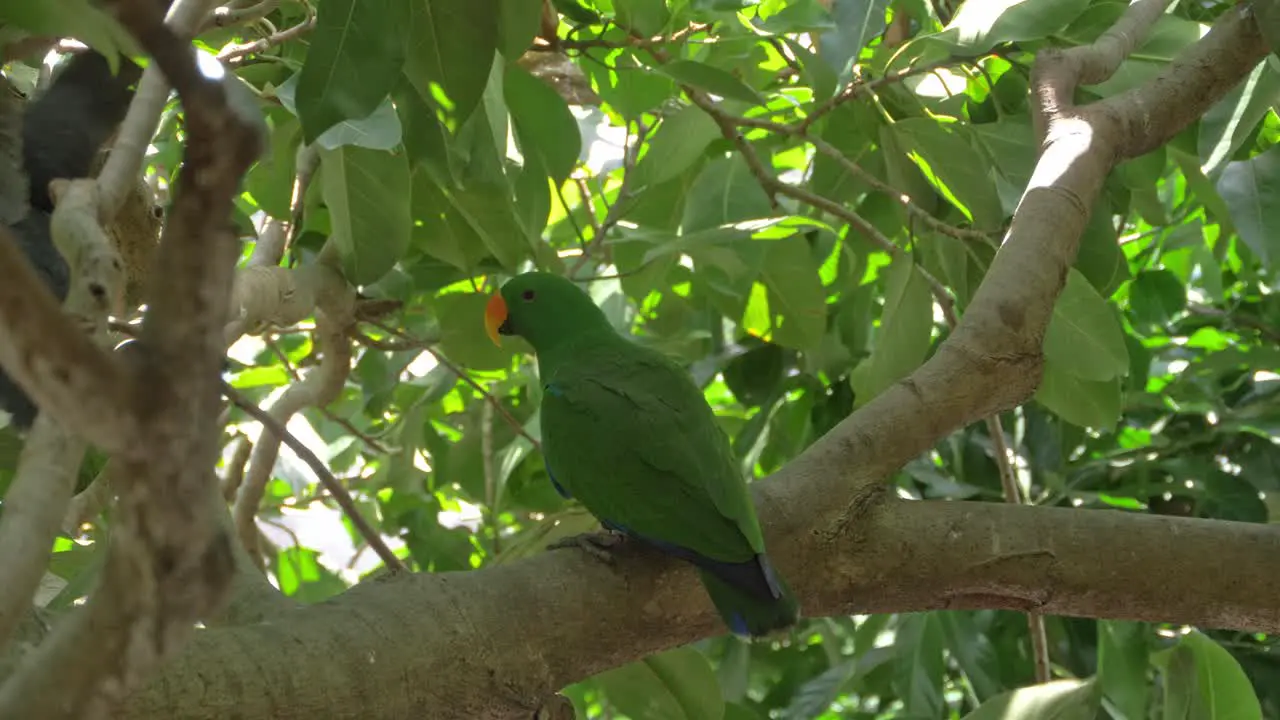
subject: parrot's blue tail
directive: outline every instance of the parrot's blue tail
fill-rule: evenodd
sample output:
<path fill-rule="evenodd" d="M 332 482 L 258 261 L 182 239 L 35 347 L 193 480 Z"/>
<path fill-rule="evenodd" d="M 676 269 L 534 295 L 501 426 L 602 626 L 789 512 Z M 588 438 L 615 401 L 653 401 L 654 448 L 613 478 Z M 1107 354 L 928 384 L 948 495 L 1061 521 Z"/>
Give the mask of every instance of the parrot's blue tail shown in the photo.
<path fill-rule="evenodd" d="M 781 576 L 773 573 L 766 556 L 758 556 L 760 572 L 767 576 L 766 584 L 772 590 L 767 597 L 759 593 L 737 587 L 704 569 L 698 569 L 702 582 L 709 596 L 725 624 L 737 635 L 751 637 L 763 637 L 796 624 L 799 618 L 798 602 Z"/>

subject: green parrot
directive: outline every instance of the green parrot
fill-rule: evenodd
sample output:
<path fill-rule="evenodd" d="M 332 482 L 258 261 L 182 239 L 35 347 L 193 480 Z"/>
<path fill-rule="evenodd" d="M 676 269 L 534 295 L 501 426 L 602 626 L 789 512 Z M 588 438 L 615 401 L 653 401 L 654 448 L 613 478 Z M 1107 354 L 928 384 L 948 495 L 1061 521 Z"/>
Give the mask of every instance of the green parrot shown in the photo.
<path fill-rule="evenodd" d="M 541 419 L 544 459 L 554 488 L 564 497 L 578 499 L 609 531 L 634 539 L 696 566 L 706 591 L 728 628 L 740 636 L 762 637 L 792 625 L 800 618 L 797 600 L 769 560 L 757 517 L 728 439 L 697 386 L 683 368 L 656 351 L 640 346 L 617 332 L 587 294 L 571 281 L 556 275 L 532 271 L 511 279 L 489 300 L 485 314 L 486 329 L 496 345 L 504 334 L 524 337 L 536 351 L 542 385 Z"/>

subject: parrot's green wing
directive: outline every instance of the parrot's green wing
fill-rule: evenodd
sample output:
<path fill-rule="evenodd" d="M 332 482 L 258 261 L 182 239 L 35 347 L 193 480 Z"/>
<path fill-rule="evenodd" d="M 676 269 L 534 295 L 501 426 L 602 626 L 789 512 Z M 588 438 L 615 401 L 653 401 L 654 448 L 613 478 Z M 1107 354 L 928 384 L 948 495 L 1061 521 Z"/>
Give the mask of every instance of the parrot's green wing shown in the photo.
<path fill-rule="evenodd" d="M 576 498 L 606 524 L 645 538 L 682 547 L 714 560 L 742 563 L 765 550 L 756 515 L 728 440 L 699 391 L 682 368 L 657 353 L 620 338 L 585 351 L 579 361 L 562 363 L 544 382 L 542 421 L 544 451 L 549 472 L 564 492 Z"/>

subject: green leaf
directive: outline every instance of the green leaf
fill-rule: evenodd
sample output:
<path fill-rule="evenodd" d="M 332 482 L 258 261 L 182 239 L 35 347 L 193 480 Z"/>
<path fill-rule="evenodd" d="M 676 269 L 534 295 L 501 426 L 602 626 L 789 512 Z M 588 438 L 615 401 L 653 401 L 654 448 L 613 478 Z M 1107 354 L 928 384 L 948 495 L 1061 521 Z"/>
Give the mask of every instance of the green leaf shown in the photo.
<path fill-rule="evenodd" d="M 403 255 L 409 245 L 412 214 L 410 207 L 411 177 L 407 153 L 402 149 L 394 153 L 349 146 L 333 150 L 321 150 L 323 196 L 331 216 L 332 236 L 348 281 L 357 285 L 371 284 L 388 271 Z"/>
<path fill-rule="evenodd" d="M 1140 272 L 1134 279 L 1129 290 L 1129 303 L 1135 322 L 1154 328 L 1161 328 L 1167 325 L 1175 315 L 1183 310 L 1187 303 L 1186 289 L 1174 273 L 1166 269 Z"/>
<path fill-rule="evenodd" d="M 862 166 L 864 170 L 872 171 L 867 160 L 872 154 L 871 144 L 879 133 L 879 122 L 865 105 L 853 103 L 845 103 L 837 106 L 821 121 L 821 139 L 837 150 L 844 159 Z M 856 201 L 869 187 L 868 182 L 860 176 L 849 171 L 844 164 L 824 153 L 816 153 L 813 162 L 813 171 L 809 181 L 811 189 L 824 197 L 851 202 Z"/>
<path fill-rule="evenodd" d="M 998 44 L 1039 39 L 1063 29 L 1080 15 L 1089 4 L 1089 0 L 984 0 L 980 2 L 962 4 L 959 10 L 942 32 L 930 39 L 941 42 L 956 54 L 966 56 L 985 54 Z"/>
<path fill-rule="evenodd" d="M 1170 158 L 1175 161 L 1181 170 L 1187 183 L 1188 189 L 1204 206 L 1209 218 L 1223 225 L 1223 233 L 1229 235 L 1236 233 L 1232 220 L 1230 210 L 1215 186 L 1201 170 L 1198 158 L 1190 153 L 1184 152 L 1174 145 L 1167 146 Z"/>
<path fill-rule="evenodd" d="M 395 94 L 395 104 L 402 123 L 405 146 L 416 169 L 425 165 L 436 176 L 456 182 L 457 172 L 454 166 L 455 150 L 451 148 L 448 131 L 429 104 L 407 82 L 402 84 Z"/>
<path fill-rule="evenodd" d="M 845 685 L 854 678 L 858 665 L 856 660 L 851 659 L 836 664 L 804 683 L 794 694 L 783 716 L 788 720 L 811 720 L 824 714 L 840 695 Z"/>
<path fill-rule="evenodd" d="M 1062 292 L 1056 303 L 1044 340 L 1045 358 L 1059 370 L 1089 381 L 1106 381 L 1126 374 L 1128 370 L 1128 356 L 1122 328 L 1113 307 L 1099 295 L 1079 271 L 1072 269 Z"/>
<path fill-rule="evenodd" d="M 539 30 L 543 3 L 526 0 L 500 0 L 498 32 L 498 48 L 505 57 L 512 60 L 518 59 L 531 45 Z"/>
<path fill-rule="evenodd" d="M 807 241 L 800 236 L 793 237 L 768 242 L 768 248 L 760 275 L 761 280 L 767 289 L 770 313 L 775 319 L 773 341 L 785 346 L 803 350 L 819 344 L 825 331 L 826 321 L 825 292 Z"/>
<path fill-rule="evenodd" d="M 1242 240 L 1263 262 L 1274 270 L 1280 266 L 1280 235 L 1272 230 L 1280 226 L 1280 146 L 1272 148 L 1247 160 L 1231 162 L 1223 170 L 1215 185 L 1230 211 L 1232 220 Z"/>
<path fill-rule="evenodd" d="M 1146 676 L 1149 664 L 1147 642 L 1148 626 L 1142 623 L 1126 621 L 1098 620 L 1098 665 L 1097 674 L 1103 694 L 1127 718 L 1134 720 L 1146 719 L 1150 690 L 1150 684 Z"/>
<path fill-rule="evenodd" d="M 298 111 L 306 141 L 313 142 L 325 131 L 341 121 L 361 119 L 371 114 L 386 98 L 395 85 L 405 60 L 405 5 L 395 0 L 326 0 L 318 7 L 315 28 L 309 36 L 310 46 L 298 79 L 297 94 Z"/>
<path fill-rule="evenodd" d="M 774 211 L 768 197 L 740 154 L 735 153 L 726 157 L 716 159 L 705 166 L 689 190 L 681 227 L 683 234 L 743 221 L 769 217 Z"/>
<path fill-rule="evenodd" d="M 942 691 L 945 668 L 943 652 L 943 636 L 936 612 L 920 612 L 900 615 L 895 644 L 897 655 L 895 659 L 893 685 L 904 705 L 904 715 L 908 717 L 930 718 L 941 717 L 945 706 Z"/>
<path fill-rule="evenodd" d="M 453 205 L 429 172 L 421 166 L 413 174 L 412 185 L 413 189 L 412 208 L 414 225 L 412 231 L 412 243 L 414 247 L 456 267 L 461 270 L 474 270 L 481 260 L 489 255 L 484 242 Z"/>
<path fill-rule="evenodd" d="M 664 0 L 614 0 L 613 4 L 617 19 L 620 25 L 629 30 L 633 30 L 643 36 L 652 36 L 660 33 L 670 17 Z"/>
<path fill-rule="evenodd" d="M 450 360 L 471 370 L 492 370 L 508 368 L 515 350 L 521 345 L 505 337 L 500 347 L 493 344 L 484 327 L 484 310 L 490 296 L 483 293 L 458 293 L 441 294 L 434 301 L 441 333 L 441 349 Z"/>
<path fill-rule="evenodd" d="M 990 229 L 999 227 L 1003 218 L 1003 211 L 994 184 L 986 171 L 987 163 L 961 134 L 927 118 L 908 118 L 891 126 L 901 146 L 938 191 L 964 213 L 977 226 Z"/>
<path fill-rule="evenodd" d="M 594 678 L 612 705 L 633 720 L 721 720 L 725 710 L 716 676 L 705 656 L 694 648 L 686 646 L 647 657 L 643 660 L 602 673 Z"/>
<path fill-rule="evenodd" d="M 480 101 L 493 65 L 498 39 L 499 0 L 469 0 L 463 3 L 452 0 L 418 0 L 410 4 L 411 12 L 405 74 L 423 99 L 444 109 L 457 124 L 467 119 Z"/>
<path fill-rule="evenodd" d="M 1116 178 L 1125 186 L 1137 190 L 1145 190 L 1158 184 L 1166 171 L 1167 152 L 1164 146 L 1138 157 L 1128 160 L 1119 164 L 1115 169 Z"/>
<path fill-rule="evenodd" d="M 296 176 L 295 164 L 301 129 L 299 121 L 285 110 L 277 108 L 267 113 L 271 122 L 270 145 L 268 153 L 251 168 L 246 177 L 245 188 L 253 197 L 258 206 L 274 218 L 287 220 L 292 216 L 291 201 L 293 181 Z"/>
<path fill-rule="evenodd" d="M 612 55 L 613 67 L 589 62 L 583 70 L 594 80 L 598 93 L 605 102 L 625 120 L 632 121 L 642 114 L 658 107 L 676 92 L 675 83 L 668 77 L 656 72 L 639 62 L 631 52 L 620 50 Z"/>
<path fill-rule="evenodd" d="M 914 371 L 924 360 L 930 346 L 933 324 L 933 299 L 927 282 L 909 258 L 896 258 L 886 273 L 884 304 L 879 331 L 870 357 L 856 367 L 851 375 L 851 380 L 859 405 L 863 405 L 897 381 Z"/>
<path fill-rule="evenodd" d="M 755 90 L 733 75 L 713 66 L 691 60 L 678 60 L 655 67 L 655 70 L 672 78 L 677 82 L 693 86 L 724 98 L 742 101 L 751 105 L 764 104 L 764 99 Z"/>
<path fill-rule="evenodd" d="M 503 84 L 504 94 L 522 154 L 527 158 L 535 155 L 540 157 L 550 177 L 558 183 L 563 183 L 576 165 L 581 149 L 581 138 L 578 125 L 563 98 L 548 85 L 514 63 L 507 65 Z"/>
<path fill-rule="evenodd" d="M 504 267 L 514 269 L 519 262 L 530 256 L 532 249 L 527 232 L 514 213 L 513 201 L 507 187 L 486 183 L 475 183 L 467 186 L 465 190 L 452 190 L 444 193 L 450 205 L 477 235 Z"/>
<path fill-rule="evenodd" d="M 1119 378 L 1101 382 L 1085 380 L 1059 368 L 1052 361 L 1046 360 L 1041 383 L 1035 395 L 1035 399 L 1060 418 L 1078 426 L 1105 430 L 1114 427 L 1120 416 L 1122 401 L 1121 383 Z"/>
<path fill-rule="evenodd" d="M 338 576 L 330 571 L 318 562 L 319 553 L 310 549 L 299 547 L 289 547 L 280 551 L 276 558 L 275 569 L 282 593 L 308 604 L 318 603 L 340 594 L 347 589 L 346 583 Z"/>
<path fill-rule="evenodd" d="M 712 118 L 696 106 L 688 106 L 664 120 L 650 141 L 648 151 L 635 168 L 633 181 L 637 188 L 656 185 L 679 175 L 700 159 L 708 144 L 721 136 L 720 129 Z"/>
<path fill-rule="evenodd" d="M 1270 111 L 1274 104 L 1280 103 L 1280 74 L 1275 71 L 1268 61 L 1257 65 L 1244 82 L 1239 83 L 1204 114 L 1199 123 L 1198 137 L 1198 151 L 1201 170 L 1210 177 L 1215 177 L 1217 173 L 1242 145 L 1252 137 L 1255 128 Z"/>
<path fill-rule="evenodd" d="M 990 628 L 977 620 L 977 614 L 968 612 L 945 612 L 936 614 L 945 636 L 947 650 L 955 660 L 973 688 L 975 696 L 981 701 L 997 695 L 1003 686 L 1000 676 L 999 649 L 988 635 Z"/>
<path fill-rule="evenodd" d="M 1100 709 L 1100 692 L 1094 680 L 1055 680 L 1048 683 L 1021 688 L 998 696 L 984 703 L 972 712 L 965 716 L 964 720 L 1094 720 Z"/>
<path fill-rule="evenodd" d="M 1088 223 L 1081 236 L 1080 245 L 1074 266 L 1089 282 L 1103 298 L 1110 297 L 1130 275 L 1128 263 L 1120 249 L 1115 227 L 1112 220 L 1112 210 L 1110 202 L 1105 195 L 1099 195 Z"/>
<path fill-rule="evenodd" d="M 66 37 L 77 39 L 106 57 L 113 71 L 118 71 L 121 54 L 134 54 L 140 51 L 133 36 L 121 26 L 113 14 L 89 0 L 61 0 L 57 2 L 29 2 L 25 0 L 3 0 L 0 4 L 0 25 L 26 29 L 32 35 L 44 35 L 57 38 Z"/>
<path fill-rule="evenodd" d="M 1248 677 L 1231 653 L 1203 634 L 1193 630 L 1184 636 L 1168 657 L 1165 670 L 1165 718 L 1172 720 L 1199 720 L 1262 720 L 1261 708 Z"/>
<path fill-rule="evenodd" d="M 792 37 L 783 37 L 783 41 L 801 66 L 801 81 L 813 90 L 813 101 L 815 105 L 825 101 L 834 95 L 839 81 L 836 72 L 832 70 L 828 63 L 824 61 L 807 47 Z"/>
<path fill-rule="evenodd" d="M 835 27 L 819 36 L 819 55 L 831 69 L 841 76 L 848 77 L 860 53 L 871 41 L 884 32 L 886 25 L 885 17 L 889 4 L 889 0 L 834 0 L 829 7 Z"/>

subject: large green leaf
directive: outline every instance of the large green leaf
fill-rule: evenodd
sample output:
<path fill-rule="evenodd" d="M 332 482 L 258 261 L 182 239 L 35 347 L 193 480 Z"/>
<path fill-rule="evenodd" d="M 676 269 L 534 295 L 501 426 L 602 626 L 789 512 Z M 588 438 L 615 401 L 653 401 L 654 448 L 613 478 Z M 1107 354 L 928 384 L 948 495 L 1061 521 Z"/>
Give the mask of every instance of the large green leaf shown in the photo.
<path fill-rule="evenodd" d="M 1174 316 L 1185 308 L 1187 303 L 1186 289 L 1174 273 L 1165 269 L 1140 272 L 1133 280 L 1129 290 L 1129 300 L 1135 323 L 1140 324 L 1148 328 L 1159 328 L 1165 326 L 1173 320 Z"/>
<path fill-rule="evenodd" d="M 138 52 L 137 42 L 120 24 L 112 14 L 91 0 L 60 0 L 56 2 L 27 2 L 23 0 L 2 0 L 0 4 L 0 25 L 22 28 L 37 36 L 70 37 L 81 41 L 106 57 L 113 70 L 119 69 L 120 53 L 132 54 Z"/>
<path fill-rule="evenodd" d="M 768 292 L 769 309 L 775 320 L 774 342 L 797 349 L 807 349 L 820 344 L 826 325 L 826 312 L 825 295 L 817 268 L 806 240 L 798 236 L 769 242 L 760 277 Z"/>
<path fill-rule="evenodd" d="M 981 2 L 963 4 L 944 30 L 932 39 L 939 41 L 959 55 L 974 56 L 988 52 L 998 44 L 1030 40 L 1041 38 L 1064 28 L 1081 14 L 1089 4 L 1089 0 L 985 0 Z"/>
<path fill-rule="evenodd" d="M 1112 218 L 1111 204 L 1107 196 L 1100 196 L 1096 202 L 1088 223 L 1082 233 L 1074 267 L 1084 276 L 1103 298 L 1110 297 L 1130 275 L 1129 266 L 1119 246 L 1117 234 Z"/>
<path fill-rule="evenodd" d="M 903 151 L 908 153 L 920 169 L 939 191 L 965 213 L 975 225 L 988 229 L 998 228 L 1003 218 L 1003 211 L 996 190 L 983 159 L 962 134 L 931 119 L 923 118 L 908 118 L 892 125 Z"/>
<path fill-rule="evenodd" d="M 985 700 L 997 694 L 1002 688 L 999 672 L 998 647 L 987 634 L 990 628 L 978 621 L 974 613 L 964 612 L 944 612 L 936 614 L 945 637 L 947 649 L 966 677 L 979 701 Z"/>
<path fill-rule="evenodd" d="M 754 105 L 763 103 L 764 99 L 751 87 L 733 75 L 713 66 L 691 60 L 678 60 L 658 66 L 657 70 L 678 82 L 708 91 L 713 94 Z"/>
<path fill-rule="evenodd" d="M 552 179 L 558 183 L 564 182 L 577 162 L 581 148 L 581 138 L 577 123 L 562 97 L 548 85 L 515 64 L 509 64 L 506 69 L 503 86 L 506 101 L 521 150 L 525 157 L 538 156 Z"/>
<path fill-rule="evenodd" d="M 614 0 L 613 5 L 619 23 L 625 28 L 646 36 L 656 35 L 661 31 L 670 17 L 664 0 Z"/>
<path fill-rule="evenodd" d="M 455 122 L 463 122 L 476 107 L 486 86 L 498 41 L 499 0 L 469 0 L 463 3 L 452 0 L 419 0 L 408 4 L 411 8 L 405 73 L 422 98 L 440 105 Z"/>
<path fill-rule="evenodd" d="M 979 708 L 965 716 L 964 720 L 1095 720 L 1100 708 L 1100 692 L 1094 680 L 1054 680 L 1048 683 L 1021 688 L 998 696 L 982 704 Z"/>
<path fill-rule="evenodd" d="M 267 114 L 271 122 L 270 144 L 268 153 L 251 168 L 245 179 L 245 188 L 264 211 L 278 219 L 290 219 L 292 212 L 291 204 L 293 185 L 293 178 L 297 175 L 295 162 L 300 138 L 300 122 L 283 109 L 277 108 Z"/>
<path fill-rule="evenodd" d="M 409 245 L 411 225 L 411 175 L 407 153 L 401 148 L 397 153 L 348 146 L 333 150 L 321 150 L 323 196 L 331 215 L 332 236 L 348 281 L 360 285 L 374 282 L 389 270 L 403 255 Z"/>
<path fill-rule="evenodd" d="M 886 25 L 886 12 L 890 3 L 886 0 L 835 0 L 828 5 L 836 28 L 823 33 L 819 37 L 819 55 L 833 71 L 846 78 L 850 75 L 860 53 L 872 40 L 884 32 Z"/>
<path fill-rule="evenodd" d="M 500 4 L 498 31 L 498 48 L 505 57 L 513 60 L 519 58 L 530 46 L 539 30 L 542 7 L 542 3 L 525 0 L 499 0 Z"/>
<path fill-rule="evenodd" d="M 721 135 L 719 127 L 711 117 L 695 106 L 689 106 L 664 120 L 650 142 L 648 152 L 635 167 L 633 182 L 639 187 L 656 185 L 677 176 L 698 161 L 708 144 Z"/>
<path fill-rule="evenodd" d="M 1120 415 L 1122 400 L 1121 384 L 1118 378 L 1102 382 L 1085 380 L 1076 375 L 1061 369 L 1052 360 L 1046 360 L 1040 385 L 1035 395 L 1035 399 L 1055 414 L 1068 422 L 1087 428 L 1108 429 L 1114 427 Z"/>
<path fill-rule="evenodd" d="M 1229 163 L 1222 171 L 1216 183 L 1217 189 L 1230 211 L 1232 220 L 1242 240 L 1260 259 L 1274 270 L 1280 265 L 1280 236 L 1273 229 L 1280 226 L 1280 147 L 1274 147 L 1249 159 Z"/>
<path fill-rule="evenodd" d="M 1139 720 L 1146 717 L 1151 685 L 1147 678 L 1149 665 L 1147 641 L 1148 626 L 1142 623 L 1123 621 L 1103 620 L 1098 622 L 1098 667 L 1097 674 L 1102 690 L 1108 701 L 1118 708 L 1126 719 Z"/>
<path fill-rule="evenodd" d="M 659 106 L 676 92 L 675 83 L 668 77 L 653 70 L 639 61 L 629 50 L 618 50 L 609 57 L 611 65 L 588 63 L 583 69 L 594 81 L 598 93 L 613 111 L 629 121 Z"/>
<path fill-rule="evenodd" d="M 310 46 L 306 61 L 299 74 L 296 99 L 305 140 L 312 143 L 324 132 L 339 122 L 364 118 L 378 108 L 396 85 L 405 56 L 407 6 L 395 0 L 326 0 L 318 6 L 315 29 L 309 36 Z"/>
<path fill-rule="evenodd" d="M 1217 173 L 1242 145 L 1251 137 L 1256 126 L 1271 110 L 1272 106 L 1280 102 L 1280 74 L 1275 71 L 1269 62 L 1258 63 L 1246 80 L 1232 89 L 1200 119 L 1198 135 L 1198 148 L 1202 171 L 1210 177 L 1215 177 Z"/>
<path fill-rule="evenodd" d="M 704 166 L 688 192 L 681 229 L 686 234 L 714 227 L 767 217 L 774 213 L 769 198 L 741 155 L 735 154 L 717 159 Z"/>
<path fill-rule="evenodd" d="M 1259 720 L 1263 717 L 1257 697 L 1249 680 L 1236 660 L 1228 651 L 1200 632 L 1193 630 L 1185 635 L 1164 660 L 1165 678 L 1164 717 L 1168 720 Z"/>
<path fill-rule="evenodd" d="M 895 643 L 897 654 L 894 664 L 894 675 L 893 686 L 902 700 L 905 714 L 910 717 L 940 717 L 945 706 L 942 690 L 945 667 L 943 652 L 944 637 L 936 613 L 920 612 L 900 616 Z"/>
<path fill-rule="evenodd" d="M 860 404 L 864 404 L 898 380 L 908 375 L 922 363 L 930 346 L 933 323 L 933 298 L 927 282 L 909 258 L 897 258 L 889 268 L 885 283 L 884 307 L 871 356 L 856 367 L 850 379 Z"/>
<path fill-rule="evenodd" d="M 643 660 L 602 673 L 595 678 L 612 704 L 633 720 L 720 720 L 724 714 L 724 704 L 715 674 L 705 656 L 692 647 L 687 646 L 648 657 Z"/>
<path fill-rule="evenodd" d="M 1047 360 L 1059 370 L 1089 381 L 1101 382 L 1124 375 L 1128 370 L 1128 356 L 1123 333 L 1114 308 L 1098 294 L 1079 271 L 1071 269 L 1065 286 L 1055 305 L 1044 342 L 1044 352 Z"/>

